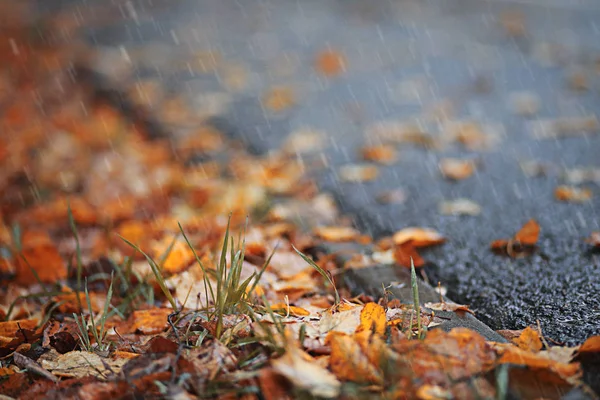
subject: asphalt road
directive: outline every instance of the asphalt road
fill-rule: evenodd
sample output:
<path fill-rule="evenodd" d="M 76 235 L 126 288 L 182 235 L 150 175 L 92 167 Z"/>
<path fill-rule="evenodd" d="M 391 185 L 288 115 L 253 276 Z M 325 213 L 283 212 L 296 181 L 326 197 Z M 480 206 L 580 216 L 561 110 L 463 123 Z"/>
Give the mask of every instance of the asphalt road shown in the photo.
<path fill-rule="evenodd" d="M 305 127 L 324 132 L 328 140 L 322 156 L 329 164 L 315 176 L 321 189 L 334 193 L 343 210 L 353 216 L 357 227 L 379 238 L 409 225 L 435 228 L 448 238 L 446 245 L 424 252 L 429 277 L 448 287 L 448 298 L 470 305 L 480 319 L 494 329 L 518 329 L 539 322 L 545 335 L 559 343 L 574 344 L 600 332 L 600 255 L 583 241 L 592 231 L 600 230 L 598 181 L 583 184 L 593 192 L 592 200 L 580 204 L 557 202 L 552 192 L 563 181 L 560 170 L 577 167 L 600 167 L 600 136 L 597 127 L 591 133 L 567 138 L 539 140 L 530 132 L 539 119 L 590 116 L 600 107 L 600 3 L 593 1 L 368 1 L 145 1 L 126 1 L 118 8 L 126 19 L 88 29 L 87 39 L 110 53 L 124 54 L 145 44 L 150 49 L 129 78 L 155 78 L 200 106 L 210 99 L 221 99 L 213 117 L 216 126 L 243 140 L 258 153 L 279 147 L 290 133 Z M 451 120 L 474 120 L 499 136 L 498 142 L 488 151 L 470 151 L 456 145 L 437 152 L 405 144 L 399 148 L 399 160 L 391 166 L 380 167 L 380 177 L 369 183 L 339 183 L 338 166 L 361 161 L 357 151 L 370 139 L 365 134 L 373 124 L 383 121 L 410 121 L 447 98 L 455 107 Z M 489 252 L 490 241 L 511 236 L 531 217 L 542 226 L 538 252 L 529 257 L 515 260 Z M 244 74 L 243 84 L 234 87 L 223 69 L 211 74 L 172 68 L 172 59 L 189 51 L 216 52 Z M 478 157 L 480 166 L 474 176 L 454 183 L 439 176 L 438 160 L 447 157 Z M 313 69 L 315 53 L 330 48 L 345 55 L 345 72 L 332 78 L 322 76 Z M 482 206 L 480 216 L 442 216 L 437 208 L 440 201 L 467 197 Z M 281 112 L 267 111 L 261 101 L 265 93 L 278 85 L 291 89 L 295 103 Z M 511 108 L 511 95 L 524 91 L 539 97 L 539 110 L 531 117 L 518 116 Z M 520 170 L 519 161 L 538 160 L 550 166 L 547 176 L 532 178 Z M 381 191 L 400 188 L 407 194 L 405 203 L 381 205 L 376 200 Z M 568 78 L 579 72 L 585 74 L 584 90 L 570 90 Z M 423 129 L 436 133 L 440 126 L 426 122 Z M 79 2 L 83 14 L 93 1 Z"/>

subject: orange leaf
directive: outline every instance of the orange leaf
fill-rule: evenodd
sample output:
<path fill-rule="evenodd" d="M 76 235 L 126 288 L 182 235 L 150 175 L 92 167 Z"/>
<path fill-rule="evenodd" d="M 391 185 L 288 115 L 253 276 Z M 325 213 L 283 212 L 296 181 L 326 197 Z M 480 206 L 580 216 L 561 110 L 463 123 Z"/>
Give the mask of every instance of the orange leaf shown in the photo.
<path fill-rule="evenodd" d="M 588 244 L 589 243 L 595 247 L 600 247 L 600 231 L 596 231 L 591 233 L 589 238 L 585 240 Z"/>
<path fill-rule="evenodd" d="M 506 251 L 509 241 L 504 239 L 494 240 L 490 245 L 490 248 L 493 250 L 499 250 Z"/>
<path fill-rule="evenodd" d="M 591 200 L 593 194 L 591 190 L 586 188 L 581 188 L 570 186 L 561 185 L 556 188 L 554 194 L 556 199 L 560 201 L 580 203 L 586 202 Z"/>
<path fill-rule="evenodd" d="M 579 347 L 578 352 L 581 353 L 600 353 L 600 336 L 593 336 L 591 337 L 590 337 Z"/>
<path fill-rule="evenodd" d="M 161 240 L 154 242 L 152 246 L 152 255 L 155 261 L 159 262 L 167 253 L 167 256 L 161 266 L 167 273 L 175 273 L 180 272 L 190 265 L 194 258 L 193 253 L 189 246 L 184 240 L 176 239 L 174 242 L 172 237 L 166 236 Z"/>
<path fill-rule="evenodd" d="M 446 158 L 439 161 L 439 168 L 443 176 L 446 178 L 454 180 L 462 180 L 467 178 L 471 176 L 475 171 L 475 163 L 470 160 L 463 160 L 451 158 Z"/>
<path fill-rule="evenodd" d="M 333 332 L 327 336 L 326 342 L 330 345 L 331 349 L 330 362 L 330 370 L 341 380 L 359 383 L 382 384 L 383 380 L 382 373 L 377 366 L 373 365 L 366 354 L 362 351 L 361 347 L 355 338 L 346 334 L 337 332 Z"/>
<path fill-rule="evenodd" d="M 396 232 L 393 236 L 393 241 L 398 245 L 405 243 L 405 242 L 412 241 L 412 246 L 416 248 L 421 247 L 426 247 L 441 244 L 446 240 L 441 234 L 434 230 L 429 228 L 413 227 L 408 227 Z"/>
<path fill-rule="evenodd" d="M 295 97 L 293 92 L 291 88 L 287 87 L 277 87 L 272 89 L 264 95 L 262 101 L 265 107 L 273 111 L 278 112 L 282 111 L 289 108 L 295 104 Z"/>
<path fill-rule="evenodd" d="M 324 75 L 328 77 L 332 77 L 338 75 L 344 71 L 346 62 L 345 57 L 341 54 L 333 50 L 324 50 L 317 54 L 315 61 L 315 67 L 317 71 Z"/>
<path fill-rule="evenodd" d="M 22 238 L 23 248 L 21 254 L 16 256 L 17 266 L 17 271 L 16 282 L 22 285 L 29 285 L 37 282 L 33 270 L 42 282 L 53 283 L 66 278 L 67 274 L 67 270 L 64 262 L 59 253 L 57 248 L 51 240 L 49 236 L 46 232 L 36 231 L 26 231 Z"/>
<path fill-rule="evenodd" d="M 467 305 L 463 305 L 452 303 L 443 302 L 439 303 L 433 303 L 429 302 L 424 304 L 425 307 L 433 310 L 442 311 L 454 312 L 458 311 L 467 312 L 474 315 L 474 313 Z"/>
<path fill-rule="evenodd" d="M 34 319 L 29 319 L 25 320 L 4 321 L 0 322 L 0 337 L 13 338 L 18 336 L 21 329 L 35 329 L 38 323 L 38 321 Z"/>
<path fill-rule="evenodd" d="M 323 226 L 314 229 L 314 233 L 319 237 L 327 241 L 336 242 L 351 241 L 358 237 L 360 233 L 355 229 L 351 227 L 337 226 L 331 226 L 327 227 Z"/>
<path fill-rule="evenodd" d="M 421 267 L 425 264 L 424 259 L 419 255 L 414 246 L 412 241 L 408 241 L 396 246 L 394 250 L 394 259 L 398 265 L 408 268 L 412 267 L 411 266 L 411 258 L 416 268 Z"/>
<path fill-rule="evenodd" d="M 536 244 L 539 237 L 540 227 L 534 219 L 530 219 L 517 233 L 514 238 L 514 239 L 524 245 L 532 246 Z"/>
<path fill-rule="evenodd" d="M 271 304 L 271 309 L 275 312 L 282 312 L 289 315 L 301 317 L 310 315 L 309 311 L 303 308 L 295 306 L 287 305 L 284 303 L 277 303 L 272 305 Z"/>
<path fill-rule="evenodd" d="M 386 314 L 384 308 L 380 305 L 373 302 L 368 302 L 363 308 L 360 314 L 360 324 L 357 329 L 356 332 L 365 331 L 374 332 L 380 335 L 384 335 L 385 333 L 387 323 L 386 318 Z"/>
<path fill-rule="evenodd" d="M 167 317 L 174 311 L 170 309 L 155 308 L 157 309 L 154 309 L 134 311 L 131 320 L 132 323 L 127 332 L 138 332 L 145 335 L 156 334 L 164 331 L 168 324 Z"/>
<path fill-rule="evenodd" d="M 528 327 L 523 330 L 518 338 L 513 339 L 513 343 L 523 350 L 529 351 L 533 353 L 537 353 L 542 349 L 543 345 L 538 332 L 530 327 Z"/>
<path fill-rule="evenodd" d="M 383 164 L 389 165 L 394 163 L 397 159 L 397 154 L 395 148 L 389 145 L 378 145 L 374 146 L 369 146 L 362 148 L 361 153 L 364 160 L 369 161 L 377 162 Z"/>

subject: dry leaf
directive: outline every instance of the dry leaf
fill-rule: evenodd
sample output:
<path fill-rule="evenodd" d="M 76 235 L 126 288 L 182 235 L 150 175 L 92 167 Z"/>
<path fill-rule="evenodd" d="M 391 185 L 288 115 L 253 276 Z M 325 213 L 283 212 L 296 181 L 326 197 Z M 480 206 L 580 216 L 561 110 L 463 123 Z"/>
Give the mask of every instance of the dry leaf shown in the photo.
<path fill-rule="evenodd" d="M 340 167 L 339 172 L 339 176 L 341 181 L 348 182 L 357 183 L 375 180 L 379 174 L 378 168 L 372 165 L 366 165 L 356 164 L 354 165 L 347 165 Z"/>
<path fill-rule="evenodd" d="M 345 71 L 346 65 L 346 61 L 344 56 L 338 52 L 331 50 L 324 50 L 317 54 L 315 61 L 315 69 L 322 74 L 328 77 L 333 77 L 338 75 Z"/>
<path fill-rule="evenodd" d="M 331 347 L 330 364 L 330 368 L 338 379 L 358 383 L 383 384 L 383 375 L 378 366 L 371 363 L 370 359 L 363 351 L 360 345 L 353 336 L 338 332 L 328 334 L 326 342 Z"/>
<path fill-rule="evenodd" d="M 439 164 L 439 168 L 443 176 L 448 179 L 457 180 L 461 180 L 465 179 L 469 177 L 474 173 L 476 168 L 475 163 L 471 160 L 464 160 L 453 158 L 445 158 L 440 160 Z"/>
<path fill-rule="evenodd" d="M 384 308 L 380 305 L 376 303 L 370 302 L 363 307 L 360 316 L 360 324 L 358 328 L 357 327 L 357 332 L 366 331 L 370 332 L 374 332 L 380 335 L 384 335 L 386 328 L 387 324 L 386 315 Z"/>
<path fill-rule="evenodd" d="M 516 92 L 511 94 L 509 100 L 510 106 L 513 112 L 518 115 L 523 116 L 532 116 L 538 113 L 541 106 L 541 101 L 539 96 L 533 92 L 523 91 L 525 92 Z"/>
<path fill-rule="evenodd" d="M 167 328 L 168 324 L 167 318 L 174 311 L 171 309 L 154 308 L 152 309 L 134 311 L 130 319 L 126 332 L 137 332 L 146 335 L 156 334 L 162 332 Z"/>
<path fill-rule="evenodd" d="M 393 236 L 393 240 L 396 245 L 400 245 L 411 240 L 413 246 L 417 248 L 420 247 L 427 247 L 444 243 L 446 239 L 438 232 L 431 228 L 409 227 L 396 232 Z"/>
<path fill-rule="evenodd" d="M 523 225 L 523 227 L 515 234 L 514 239 L 523 245 L 532 246 L 536 244 L 539 238 L 540 226 L 535 220 L 532 219 Z"/>
<path fill-rule="evenodd" d="M 401 204 L 405 202 L 407 198 L 407 195 L 405 191 L 401 189 L 396 189 L 392 190 L 381 192 L 377 197 L 377 202 L 384 204 Z"/>
<path fill-rule="evenodd" d="M 595 231 L 591 233 L 589 238 L 585 240 L 587 241 L 586 242 L 597 248 L 600 248 L 600 231 Z"/>
<path fill-rule="evenodd" d="M 311 153 L 324 149 L 326 145 L 324 132 L 319 131 L 308 128 L 301 128 L 291 133 L 287 138 L 283 146 L 283 150 L 292 155 Z"/>
<path fill-rule="evenodd" d="M 294 384 L 295 386 L 306 390 L 314 396 L 327 397 L 337 397 L 340 392 L 341 384 L 331 372 L 316 363 L 313 358 L 299 348 L 295 342 L 287 344 L 285 353 L 282 357 L 272 360 L 271 364 L 274 371 L 284 376 Z"/>
<path fill-rule="evenodd" d="M 578 353 L 600 353 L 600 336 L 593 336 L 588 338 L 587 338 L 585 342 L 578 348 Z"/>
<path fill-rule="evenodd" d="M 513 339 L 512 342 L 516 345 L 521 349 L 535 353 L 537 353 L 542 349 L 543 345 L 538 331 L 531 328 L 532 327 L 526 327 L 521 333 L 518 338 Z"/>
<path fill-rule="evenodd" d="M 418 253 L 414 245 L 412 240 L 410 240 L 397 245 L 393 248 L 393 257 L 396 263 L 396 264 L 407 268 L 411 268 L 411 262 L 417 268 L 421 267 L 425 265 L 425 261 Z"/>
<path fill-rule="evenodd" d="M 429 302 L 424 304 L 425 307 L 433 310 L 440 311 L 456 312 L 459 311 L 463 312 L 467 312 L 473 315 L 475 315 L 473 311 L 468 308 L 470 307 L 466 305 L 462 305 L 454 303 L 443 302 L 439 303 L 433 303 Z"/>
<path fill-rule="evenodd" d="M 394 164 L 397 160 L 397 153 L 395 148 L 389 145 L 379 145 L 375 146 L 367 146 L 362 148 L 361 151 L 362 158 L 366 161 L 376 162 L 381 164 L 388 165 Z"/>
<path fill-rule="evenodd" d="M 81 378 L 89 376 L 95 377 L 101 380 L 105 380 L 112 374 L 118 374 L 122 367 L 129 359 L 119 359 L 103 358 L 95 353 L 80 351 L 73 351 L 63 354 L 58 354 L 56 351 L 52 350 L 40 357 L 40 363 L 42 367 L 51 372 L 54 376 L 69 378 Z"/>
<path fill-rule="evenodd" d="M 361 234 L 357 230 L 351 227 L 337 226 L 330 226 L 328 227 L 318 227 L 313 230 L 314 234 L 324 240 L 334 242 L 338 242 L 351 241 L 357 238 Z"/>
<path fill-rule="evenodd" d="M 554 192 L 555 198 L 560 201 L 580 203 L 586 202 L 592 199 L 593 194 L 591 190 L 587 188 L 577 188 L 579 187 L 561 185 L 556 188 Z"/>
<path fill-rule="evenodd" d="M 46 232 L 38 231 L 26 231 L 21 240 L 23 247 L 21 253 L 16 257 L 17 267 L 16 283 L 23 285 L 29 285 L 37 282 L 33 270 L 42 282 L 50 283 L 54 283 L 67 277 L 67 271 L 66 264 L 60 255 L 56 246 L 52 241 Z"/>
<path fill-rule="evenodd" d="M 440 213 L 444 215 L 465 215 L 476 216 L 481 213 L 481 207 L 476 203 L 468 199 L 462 198 L 449 201 L 444 201 L 440 203 L 438 208 Z"/>
<path fill-rule="evenodd" d="M 294 93 L 292 89 L 288 87 L 275 87 L 268 92 L 264 95 L 262 100 L 264 107 L 272 111 L 276 112 L 280 112 L 285 110 L 293 106 L 296 101 Z"/>

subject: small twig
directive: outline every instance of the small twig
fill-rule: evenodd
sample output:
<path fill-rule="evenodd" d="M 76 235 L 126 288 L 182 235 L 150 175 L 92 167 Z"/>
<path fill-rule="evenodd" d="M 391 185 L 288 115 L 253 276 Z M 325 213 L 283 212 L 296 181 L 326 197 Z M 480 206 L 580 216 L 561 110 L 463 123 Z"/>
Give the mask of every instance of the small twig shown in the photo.
<path fill-rule="evenodd" d="M 58 382 L 58 378 L 53 375 L 33 360 L 17 352 L 13 353 L 13 359 L 16 365 L 20 368 L 25 369 L 30 372 L 34 373 L 38 375 L 54 382 Z"/>
<path fill-rule="evenodd" d="M 170 314 L 169 315 L 167 319 L 170 326 L 172 328 L 178 342 L 179 342 L 180 338 L 179 337 L 178 329 L 177 329 L 171 319 L 179 314 L 179 312 L 178 310 Z"/>
<path fill-rule="evenodd" d="M 546 349 L 549 349 L 550 347 L 544 336 L 542 332 L 541 325 L 539 319 L 536 320 L 537 324 L 538 332 L 542 341 L 545 346 Z"/>

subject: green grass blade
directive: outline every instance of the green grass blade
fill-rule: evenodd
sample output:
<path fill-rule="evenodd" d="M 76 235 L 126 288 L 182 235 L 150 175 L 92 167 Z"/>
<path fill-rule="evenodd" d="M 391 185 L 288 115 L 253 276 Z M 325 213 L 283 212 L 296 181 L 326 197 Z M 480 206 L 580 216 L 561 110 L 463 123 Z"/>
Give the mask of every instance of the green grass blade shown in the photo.
<path fill-rule="evenodd" d="M 334 290 L 335 294 L 335 304 L 340 304 L 340 299 L 339 294 L 333 280 L 329 274 L 319 266 L 311 259 L 298 250 L 293 244 L 292 247 L 296 252 L 297 254 L 301 256 L 303 260 L 309 264 L 310 266 L 316 270 L 330 283 Z"/>

